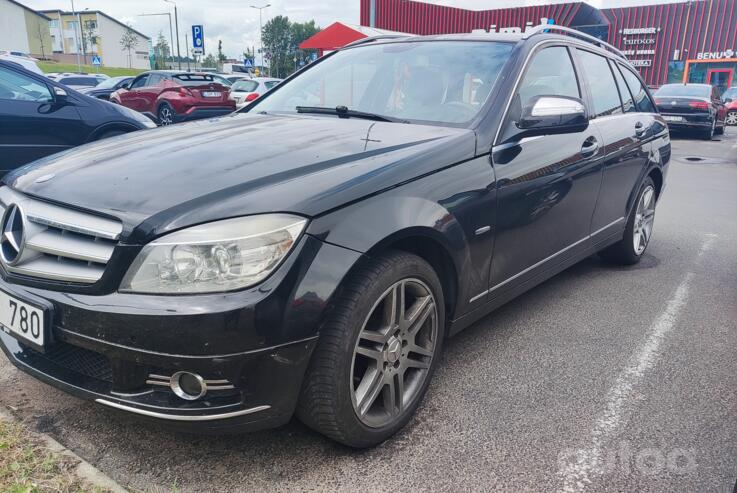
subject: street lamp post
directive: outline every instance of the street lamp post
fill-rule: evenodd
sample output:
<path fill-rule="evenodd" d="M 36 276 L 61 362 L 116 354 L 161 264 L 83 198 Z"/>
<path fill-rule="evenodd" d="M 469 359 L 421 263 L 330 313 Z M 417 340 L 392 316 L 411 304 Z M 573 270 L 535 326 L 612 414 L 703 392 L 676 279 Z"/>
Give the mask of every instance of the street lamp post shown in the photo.
<path fill-rule="evenodd" d="M 164 0 L 165 2 L 170 3 L 174 5 L 175 20 L 176 40 L 177 49 L 178 65 L 179 70 L 181 70 L 181 65 L 180 44 L 179 39 L 178 22 L 178 18 L 177 7 L 176 3 L 172 0 Z"/>
<path fill-rule="evenodd" d="M 168 16 L 169 20 L 170 34 L 170 40 L 171 44 L 170 48 L 171 52 L 170 54 L 173 59 L 173 54 L 174 38 L 172 25 L 171 14 L 167 12 L 168 13 L 163 13 L 143 14 L 139 14 L 139 16 Z"/>
<path fill-rule="evenodd" d="M 71 0 L 72 14 L 73 18 L 77 19 L 77 27 L 75 27 L 75 39 L 77 59 L 78 69 L 79 74 L 82 72 L 81 67 L 80 50 L 80 46 L 78 32 L 81 27 L 79 24 L 79 20 L 75 11 L 74 5 L 74 1 Z M 61 19 L 60 22 L 61 24 Z"/>
<path fill-rule="evenodd" d="M 260 53 L 262 58 L 261 60 L 263 69 L 264 63 L 263 41 L 262 38 L 263 29 L 262 18 L 262 10 L 270 6 L 270 4 L 265 5 L 260 7 L 259 6 L 251 5 L 251 8 L 257 9 L 259 12 L 259 21 L 260 29 L 259 33 L 260 43 Z M 269 65 L 269 76 L 271 76 L 270 67 Z"/>

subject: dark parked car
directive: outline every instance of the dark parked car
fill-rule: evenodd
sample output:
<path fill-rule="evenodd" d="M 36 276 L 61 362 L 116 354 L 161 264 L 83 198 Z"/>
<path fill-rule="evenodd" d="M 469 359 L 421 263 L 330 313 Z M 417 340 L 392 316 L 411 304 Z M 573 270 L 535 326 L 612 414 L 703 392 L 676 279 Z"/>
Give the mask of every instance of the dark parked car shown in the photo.
<path fill-rule="evenodd" d="M 650 241 L 657 199 L 662 195 L 670 152 L 669 132 L 636 71 L 613 47 L 563 27 L 544 26 L 519 34 L 474 34 L 365 40 L 327 55 L 235 114 L 90 145 L 7 176 L 0 190 L 5 236 L 1 243 L 0 344 L 15 365 L 43 381 L 101 405 L 190 430 L 232 432 L 282 425 L 295 414 L 312 428 L 353 447 L 378 445 L 406 424 L 422 400 L 446 339 L 511 299 L 597 251 L 612 263 L 638 263 Z"/>
<path fill-rule="evenodd" d="M 141 114 L 81 94 L 43 76 L 29 71 L 12 62 L 0 61 L 0 156 L 0 176 L 12 169 L 42 157 L 93 141 L 154 126 L 150 120 Z"/>
<path fill-rule="evenodd" d="M 109 100 L 111 94 L 119 89 L 127 87 L 134 78 L 133 76 L 120 76 L 108 79 L 101 82 L 96 86 L 78 89 L 78 91 L 89 96 L 105 100 Z"/>
<path fill-rule="evenodd" d="M 706 84 L 667 84 L 658 89 L 654 95 L 657 107 L 672 130 L 696 131 L 705 139 L 710 140 L 717 134 L 723 134 L 727 112 L 725 104 L 722 100 L 717 87 Z"/>
<path fill-rule="evenodd" d="M 133 80 L 128 87 L 119 89 L 110 96 L 111 101 L 143 113 L 164 126 L 174 123 L 225 115 L 236 110 L 235 102 L 230 99 L 230 82 L 215 74 L 195 73 L 176 71 L 150 71 L 140 75 Z"/>

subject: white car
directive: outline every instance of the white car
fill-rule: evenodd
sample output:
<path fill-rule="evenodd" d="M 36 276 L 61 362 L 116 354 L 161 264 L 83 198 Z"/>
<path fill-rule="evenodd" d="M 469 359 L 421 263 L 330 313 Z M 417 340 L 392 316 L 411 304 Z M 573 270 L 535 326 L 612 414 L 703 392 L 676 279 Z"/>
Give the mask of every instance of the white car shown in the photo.
<path fill-rule="evenodd" d="M 21 66 L 25 69 L 33 72 L 39 74 L 43 75 L 43 71 L 37 66 L 35 59 L 27 56 L 18 56 L 4 53 L 0 53 L 0 59 L 11 62 L 15 63 Z"/>
<path fill-rule="evenodd" d="M 246 80 L 237 80 L 231 87 L 231 97 L 236 103 L 237 108 L 241 108 L 245 106 L 273 88 L 280 83 L 283 79 L 271 78 L 255 78 Z"/>

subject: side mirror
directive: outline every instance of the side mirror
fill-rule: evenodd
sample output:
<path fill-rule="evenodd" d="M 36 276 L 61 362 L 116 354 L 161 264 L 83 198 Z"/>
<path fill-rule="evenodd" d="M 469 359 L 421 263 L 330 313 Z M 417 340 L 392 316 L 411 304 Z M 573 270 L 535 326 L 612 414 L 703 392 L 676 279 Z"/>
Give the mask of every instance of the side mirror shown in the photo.
<path fill-rule="evenodd" d="M 532 97 L 530 104 L 522 109 L 522 115 L 517 125 L 525 137 L 541 135 L 575 133 L 584 131 L 588 126 L 588 114 L 582 99 L 562 96 L 543 96 Z"/>
<path fill-rule="evenodd" d="M 54 86 L 53 91 L 54 89 L 54 94 L 55 102 L 58 104 L 63 104 L 67 103 L 68 99 L 68 92 L 63 89 L 59 87 Z"/>
<path fill-rule="evenodd" d="M 122 89 L 129 90 L 132 83 L 132 81 L 131 81 L 123 83 L 120 87 L 119 85 L 119 89 Z"/>

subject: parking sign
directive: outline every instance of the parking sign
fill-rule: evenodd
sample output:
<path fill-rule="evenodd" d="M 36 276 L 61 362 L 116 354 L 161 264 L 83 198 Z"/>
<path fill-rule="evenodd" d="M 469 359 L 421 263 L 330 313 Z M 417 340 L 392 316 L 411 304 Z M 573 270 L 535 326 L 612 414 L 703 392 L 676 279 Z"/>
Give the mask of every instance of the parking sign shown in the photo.
<path fill-rule="evenodd" d="M 202 25 L 192 25 L 192 31 L 193 53 L 196 54 L 204 54 L 204 33 Z"/>

